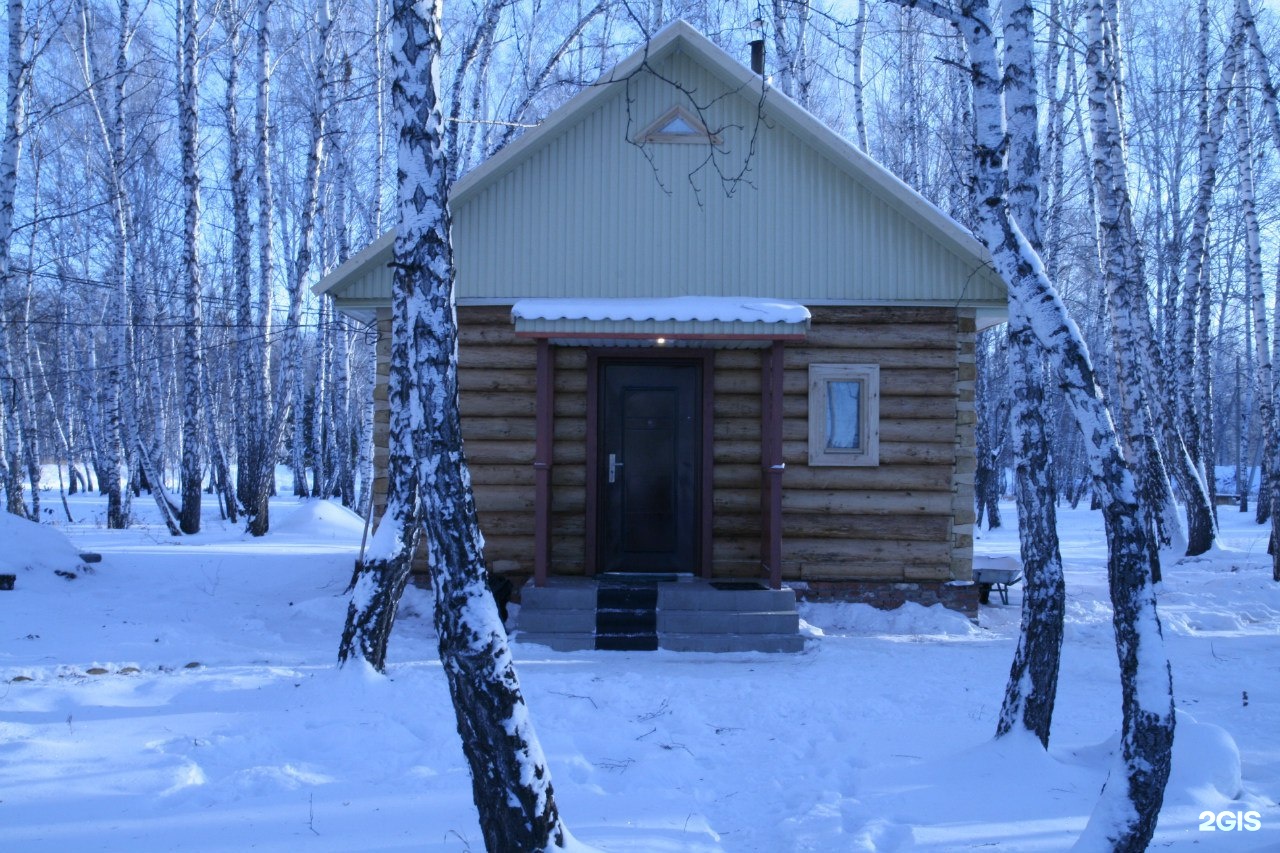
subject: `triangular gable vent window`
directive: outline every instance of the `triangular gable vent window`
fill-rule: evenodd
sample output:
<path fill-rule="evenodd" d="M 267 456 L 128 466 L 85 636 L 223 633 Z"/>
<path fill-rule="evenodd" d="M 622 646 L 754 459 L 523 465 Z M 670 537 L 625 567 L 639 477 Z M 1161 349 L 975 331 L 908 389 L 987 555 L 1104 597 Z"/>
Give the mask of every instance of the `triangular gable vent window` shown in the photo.
<path fill-rule="evenodd" d="M 662 143 L 705 143 L 718 144 L 719 140 L 717 136 L 709 132 L 703 123 L 689 111 L 682 107 L 676 106 L 666 112 L 639 135 L 639 143 L 657 142 Z"/>

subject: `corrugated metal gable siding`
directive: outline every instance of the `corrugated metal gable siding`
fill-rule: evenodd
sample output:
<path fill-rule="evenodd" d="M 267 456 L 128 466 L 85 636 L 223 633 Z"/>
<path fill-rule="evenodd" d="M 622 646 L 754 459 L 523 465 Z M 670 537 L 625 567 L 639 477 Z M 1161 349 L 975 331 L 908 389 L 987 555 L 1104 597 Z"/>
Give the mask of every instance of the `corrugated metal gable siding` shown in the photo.
<path fill-rule="evenodd" d="M 455 206 L 454 233 L 460 298 L 494 300 L 531 296 L 736 295 L 789 298 L 804 302 L 949 302 L 961 298 L 1003 301 L 1003 294 L 984 280 L 972 278 L 972 266 L 777 122 L 756 118 L 757 91 L 721 98 L 725 85 L 686 56 L 677 52 L 658 67 L 661 74 L 681 81 L 703 105 L 706 124 L 720 133 L 727 152 L 716 154 L 722 173 L 737 174 L 753 133 L 759 134 L 748 170 L 729 196 L 709 162 L 707 145 L 649 144 L 646 153 L 627 142 L 673 105 L 690 105 L 685 95 L 643 71 L 609 99 L 484 188 Z"/>

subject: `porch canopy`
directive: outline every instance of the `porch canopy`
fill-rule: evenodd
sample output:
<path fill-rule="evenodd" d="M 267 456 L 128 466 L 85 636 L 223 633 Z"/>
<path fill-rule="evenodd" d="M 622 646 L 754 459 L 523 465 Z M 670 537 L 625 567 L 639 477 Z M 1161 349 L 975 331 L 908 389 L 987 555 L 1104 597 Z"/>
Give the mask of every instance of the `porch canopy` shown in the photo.
<path fill-rule="evenodd" d="M 803 304 L 787 300 L 740 297 L 683 296 L 659 298 L 530 298 L 517 301 L 511 310 L 517 336 L 545 339 L 560 345 L 617 345 L 629 341 L 645 344 L 670 345 L 765 347 L 777 341 L 803 341 L 808 329 L 811 314 Z"/>
<path fill-rule="evenodd" d="M 551 531 L 550 504 L 554 399 L 552 345 L 605 347 L 628 346 L 721 348 L 744 347 L 768 349 L 762 356 L 761 482 L 761 567 L 772 588 L 781 587 L 781 480 L 784 467 L 782 448 L 782 408 L 784 342 L 805 340 L 811 316 L 805 305 L 787 300 L 741 297 L 705 297 L 683 296 L 659 298 L 530 298 L 517 301 L 511 310 L 517 336 L 538 340 L 535 472 L 535 585 L 545 586 L 549 572 Z M 710 578 L 712 454 L 703 457 L 702 539 L 703 573 Z M 704 446 L 709 447 L 712 439 L 710 393 L 704 397 Z M 595 507 L 597 487 L 594 467 L 587 468 L 587 505 Z M 594 429 L 589 408 L 588 457 L 594 458 Z"/>

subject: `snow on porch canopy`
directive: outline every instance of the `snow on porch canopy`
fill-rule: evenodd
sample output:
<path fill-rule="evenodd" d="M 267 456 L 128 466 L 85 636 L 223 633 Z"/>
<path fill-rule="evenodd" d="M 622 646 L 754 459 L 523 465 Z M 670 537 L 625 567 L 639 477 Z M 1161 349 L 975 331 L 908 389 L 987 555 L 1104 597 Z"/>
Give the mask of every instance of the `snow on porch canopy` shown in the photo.
<path fill-rule="evenodd" d="M 547 338 L 556 344 L 571 345 L 617 344 L 627 342 L 635 345 L 686 345 L 691 342 L 720 344 L 726 346 L 765 346 L 776 340 L 802 341 L 806 336 L 811 314 L 805 306 L 793 301 L 738 297 L 707 297 L 685 296 L 662 298 L 533 298 L 520 300 L 511 308 L 517 336 Z"/>

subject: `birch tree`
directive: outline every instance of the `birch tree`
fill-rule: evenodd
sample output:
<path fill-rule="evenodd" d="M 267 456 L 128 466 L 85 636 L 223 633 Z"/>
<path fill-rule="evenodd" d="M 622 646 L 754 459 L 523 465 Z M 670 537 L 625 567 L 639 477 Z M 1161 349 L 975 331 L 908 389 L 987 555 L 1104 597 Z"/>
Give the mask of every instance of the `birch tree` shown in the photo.
<path fill-rule="evenodd" d="M 1016 498 L 1018 506 L 1020 552 L 1025 580 L 1020 632 L 997 727 L 997 737 L 1019 728 L 1032 732 L 1047 749 L 1056 697 L 1065 608 L 1065 586 L 1056 525 L 1055 490 L 1050 446 L 1045 421 L 1045 387 L 1041 355 L 1026 311 L 1020 302 L 1010 299 L 1008 329 L 1008 366 Z M 1040 147 L 1038 137 L 1037 79 L 1033 43 L 1034 9 L 1030 0 L 1003 0 L 1005 112 L 1008 116 L 1010 145 L 1007 160 L 1009 177 L 1008 206 L 1012 217 L 1034 251 L 1040 246 Z"/>
<path fill-rule="evenodd" d="M 1264 296 L 1251 280 L 1250 289 L 1256 344 L 1258 379 L 1259 418 L 1264 434 L 1264 479 L 1260 486 L 1258 506 L 1260 515 L 1265 502 L 1270 508 L 1273 580 L 1280 582 L 1280 423 L 1277 418 L 1280 401 L 1280 373 L 1274 370 L 1275 353 L 1267 344 L 1267 309 Z M 1280 151 L 1280 99 L 1270 71 L 1270 64 L 1258 34 L 1252 10 L 1247 0 L 1236 0 L 1235 12 L 1236 20 L 1249 46 L 1250 69 L 1260 84 L 1261 96 L 1260 107 L 1275 149 Z M 1280 334 L 1280 309 L 1274 314 L 1278 326 L 1274 331 Z M 1249 246 L 1249 254 L 1252 259 L 1253 246 Z M 1242 126 L 1239 132 L 1244 132 L 1248 127 Z"/>
<path fill-rule="evenodd" d="M 12 245 L 18 165 L 27 122 L 26 102 L 30 71 L 26 54 L 25 8 L 22 0 L 10 0 L 8 7 L 8 55 L 7 92 L 3 148 L 0 152 L 0 429 L 3 433 L 3 472 L 8 512 L 26 517 L 20 459 L 20 402 L 18 372 L 14 363 L 8 333 L 11 323 L 8 312 L 12 299 Z"/>
<path fill-rule="evenodd" d="M 381 671 L 396 604 L 408 578 L 410 556 L 421 538 L 431 574 L 440 653 L 472 777 L 473 793 L 488 851 L 535 851 L 564 848 L 569 840 L 560 820 L 547 767 L 522 696 L 502 623 L 488 586 L 480 531 L 461 440 L 457 380 L 457 338 L 448 211 L 448 166 L 443 161 L 443 115 L 439 98 L 440 4 L 394 0 L 391 19 L 392 99 L 399 129 L 398 170 L 398 223 L 395 250 L 390 400 L 392 421 L 388 509 L 373 537 L 366 561 L 358 567 L 339 653 L 341 663 L 359 656 Z"/>
<path fill-rule="evenodd" d="M 979 200 L 977 236 L 990 252 L 996 269 L 1009 288 L 1012 310 L 1023 310 L 1039 344 L 1054 362 L 1063 391 L 1085 439 L 1093 481 L 1101 499 L 1108 546 L 1108 575 L 1120 672 L 1123 721 L 1119 762 L 1084 833 L 1083 845 L 1127 851 L 1143 851 L 1152 836 L 1169 774 L 1174 726 L 1171 673 L 1164 649 L 1152 582 L 1159 554 L 1151 547 L 1141 514 L 1134 479 L 1124 459 L 1114 426 L 1097 384 L 1087 346 L 1046 274 L 1040 258 L 1018 226 L 1009 208 L 1006 154 L 1009 146 L 999 67 L 989 12 L 984 0 L 961 0 L 955 6 L 932 0 L 902 0 L 953 24 L 966 43 L 976 119 L 975 174 Z"/>
<path fill-rule="evenodd" d="M 198 253 L 200 238 L 200 182 L 198 152 L 198 85 L 197 50 L 198 0 L 183 0 L 180 19 L 181 57 L 179 92 L 179 129 L 182 164 L 184 207 L 183 255 L 184 315 L 182 361 L 183 402 L 180 527 L 184 533 L 192 534 L 200 531 L 202 479 L 201 446 L 203 394 L 201 279 Z"/>

